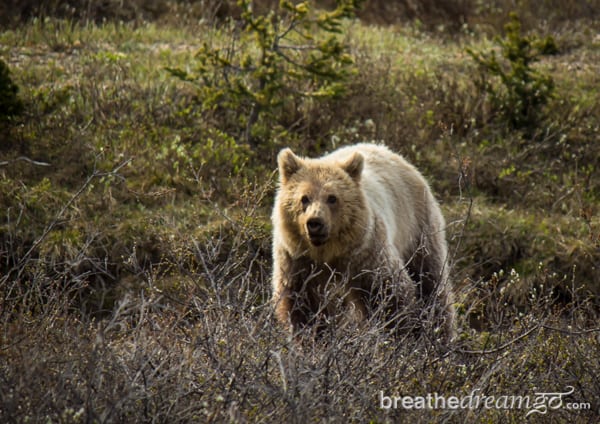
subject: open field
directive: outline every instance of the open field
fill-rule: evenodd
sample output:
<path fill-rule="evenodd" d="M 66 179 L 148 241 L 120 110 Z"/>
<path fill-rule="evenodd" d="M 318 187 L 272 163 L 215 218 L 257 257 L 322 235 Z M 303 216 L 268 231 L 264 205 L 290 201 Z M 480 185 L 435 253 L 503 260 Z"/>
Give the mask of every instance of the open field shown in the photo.
<path fill-rule="evenodd" d="M 506 100 L 502 81 L 477 63 L 467 51 L 498 53 L 508 9 L 471 17 L 470 23 L 440 27 L 438 20 L 452 14 L 437 10 L 431 25 L 420 14 L 410 22 L 378 20 L 374 9 L 363 10 L 363 20 L 345 20 L 338 36 L 351 60 L 340 93 L 273 98 L 253 119 L 253 106 L 239 93 L 218 92 L 219 70 L 205 64 L 203 78 L 187 82 L 172 71 L 198 72 L 202 51 L 219 47 L 232 54 L 257 54 L 252 38 L 244 38 L 235 22 L 211 19 L 178 6 L 158 18 L 89 20 L 79 15 L 36 17 L 0 28 L 0 59 L 7 64 L 23 105 L 23 113 L 0 122 L 0 422 L 523 422 L 528 422 L 593 423 L 600 419 L 600 26 L 597 16 L 584 13 L 588 2 L 571 1 L 563 18 L 533 19 L 530 8 L 522 11 L 523 35 L 553 38 L 557 51 L 541 55 L 531 68 L 552 78 L 552 91 L 528 125 L 512 122 L 505 104 L 494 103 L 494 93 Z M 356 333 L 333 329 L 326 342 L 302 345 L 291 340 L 274 322 L 270 305 L 270 215 L 276 183 L 275 156 L 285 146 L 305 155 L 319 155 L 338 146 L 365 140 L 383 142 L 415 164 L 428 177 L 446 216 L 459 323 L 459 338 L 446 346 L 428 336 L 390 339 L 375 320 Z M 450 408 L 386 408 L 388 396 L 428 396 L 495 396 L 495 407 Z M 508 405 L 515 395 L 540 400 L 540 393 L 564 393 L 558 409 Z M 317 89 L 285 68 L 279 76 L 287 94 Z"/>

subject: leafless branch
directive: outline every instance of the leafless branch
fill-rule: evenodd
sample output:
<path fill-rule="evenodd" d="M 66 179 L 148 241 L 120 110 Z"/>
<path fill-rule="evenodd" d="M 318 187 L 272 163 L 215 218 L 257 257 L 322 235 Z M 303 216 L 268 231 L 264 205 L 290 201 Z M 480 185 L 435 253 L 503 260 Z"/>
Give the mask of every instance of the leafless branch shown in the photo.
<path fill-rule="evenodd" d="M 38 166 L 42 166 L 46 167 L 51 166 L 51 164 L 46 162 L 38 161 L 29 158 L 24 156 L 20 156 L 16 158 L 11 160 L 5 161 L 0 161 L 0 166 L 6 166 L 10 164 L 18 161 L 22 161 Z"/>

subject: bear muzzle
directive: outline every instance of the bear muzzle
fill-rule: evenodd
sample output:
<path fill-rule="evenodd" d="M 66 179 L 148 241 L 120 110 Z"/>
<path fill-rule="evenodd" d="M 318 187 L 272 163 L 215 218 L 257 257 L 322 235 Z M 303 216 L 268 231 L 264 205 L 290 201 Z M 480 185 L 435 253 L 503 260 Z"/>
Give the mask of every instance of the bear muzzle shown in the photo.
<path fill-rule="evenodd" d="M 324 221 L 320 218 L 309 218 L 306 223 L 306 229 L 311 243 L 315 246 L 320 246 L 324 244 L 328 239 L 328 229 Z"/>

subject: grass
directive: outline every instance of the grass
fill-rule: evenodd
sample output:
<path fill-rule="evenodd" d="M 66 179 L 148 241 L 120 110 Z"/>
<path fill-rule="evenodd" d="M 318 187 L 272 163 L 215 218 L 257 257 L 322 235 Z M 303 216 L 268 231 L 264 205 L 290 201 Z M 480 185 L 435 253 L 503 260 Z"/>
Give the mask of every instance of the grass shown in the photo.
<path fill-rule="evenodd" d="M 547 31 L 556 38 L 560 54 L 545 59 L 537 66 L 551 74 L 557 86 L 544 120 L 529 134 L 511 129 L 498 120 L 474 82 L 479 72 L 464 50 L 489 50 L 495 43 L 475 27 L 463 34 L 424 31 L 415 26 L 379 26 L 349 22 L 346 35 L 357 69 L 343 98 L 303 103 L 275 123 L 286 131 L 255 149 L 231 137 L 219 114 L 200 110 L 194 87 L 170 76 L 164 69 L 190 66 L 202 42 L 228 44 L 231 28 L 187 20 L 180 26 L 168 20 L 142 23 L 87 23 L 42 17 L 0 33 L 0 56 L 10 67 L 26 112 L 4 132 L 0 149 L 0 343 L 0 421 L 101 422 L 130 421 L 187 422 L 365 422 L 522 422 L 527 411 L 501 408 L 411 410 L 381 408 L 381 396 L 469 395 L 474 391 L 496 397 L 572 391 L 562 408 L 528 416 L 530 422 L 596 422 L 600 411 L 598 301 L 600 250 L 600 152 L 597 141 L 600 119 L 597 26 L 592 22 L 574 21 Z M 364 140 L 382 140 L 416 164 L 429 177 L 447 218 L 460 327 L 458 340 L 441 346 L 424 335 L 390 339 L 374 319 L 357 333 L 335 328 L 324 343 L 295 343 L 275 324 L 270 306 L 270 213 L 275 185 L 275 154 L 287 144 L 299 152 L 316 155 L 337 145 Z M 590 410 L 570 410 L 565 403 L 589 402 Z"/>

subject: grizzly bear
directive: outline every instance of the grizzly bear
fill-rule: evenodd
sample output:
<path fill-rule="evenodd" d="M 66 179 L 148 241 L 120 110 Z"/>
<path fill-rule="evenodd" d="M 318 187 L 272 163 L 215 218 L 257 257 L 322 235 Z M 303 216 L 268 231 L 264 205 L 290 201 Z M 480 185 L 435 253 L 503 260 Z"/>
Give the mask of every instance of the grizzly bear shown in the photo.
<path fill-rule="evenodd" d="M 445 222 L 439 206 L 423 176 L 401 156 L 378 144 L 363 143 L 341 148 L 319 159 L 299 158 L 288 147 L 278 154 L 279 183 L 272 216 L 273 230 L 273 302 L 277 319 L 295 333 L 308 326 L 322 330 L 334 317 L 342 314 L 344 321 L 362 322 L 385 302 L 386 310 L 396 313 L 396 319 L 386 319 L 387 326 L 406 328 L 410 320 L 401 311 L 417 304 L 420 312 L 412 321 L 416 326 L 419 321 L 434 322 L 435 333 L 447 338 L 452 332 L 454 315 L 448 278 L 447 247 L 445 237 Z"/>

